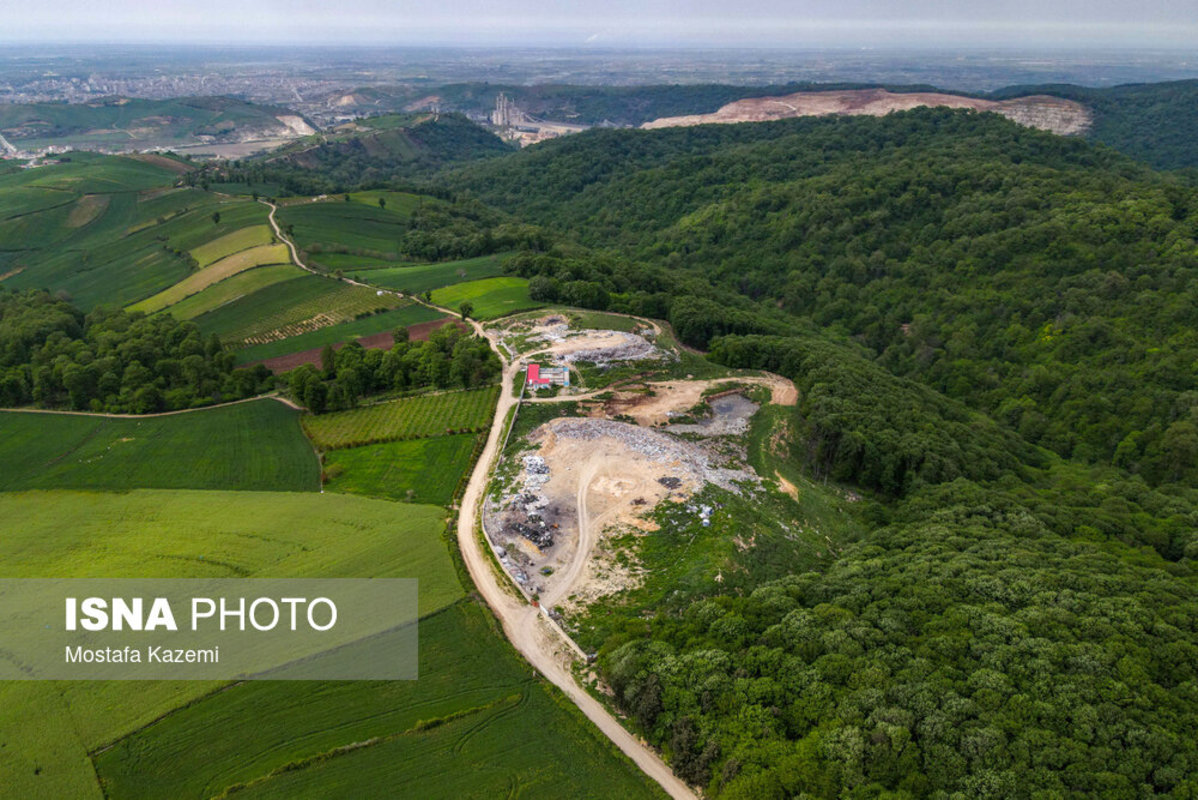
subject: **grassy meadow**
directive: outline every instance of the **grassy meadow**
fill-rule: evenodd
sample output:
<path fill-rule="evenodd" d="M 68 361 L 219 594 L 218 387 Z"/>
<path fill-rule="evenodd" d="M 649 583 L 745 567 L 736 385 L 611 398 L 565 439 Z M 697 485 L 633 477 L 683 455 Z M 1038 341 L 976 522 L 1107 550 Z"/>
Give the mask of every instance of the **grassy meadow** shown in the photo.
<path fill-rule="evenodd" d="M 462 282 L 502 276 L 502 264 L 511 254 L 499 254 L 442 263 L 380 268 L 351 273 L 355 279 L 398 290 L 408 294 L 416 294 Z"/>
<path fill-rule="evenodd" d="M 538 308 L 544 304 L 529 298 L 527 279 L 515 277 L 493 277 L 453 285 L 433 291 L 431 297 L 432 302 L 443 307 L 458 310 L 463 302 L 470 302 L 474 308 L 472 316 L 480 320 L 492 319 L 516 312 Z"/>

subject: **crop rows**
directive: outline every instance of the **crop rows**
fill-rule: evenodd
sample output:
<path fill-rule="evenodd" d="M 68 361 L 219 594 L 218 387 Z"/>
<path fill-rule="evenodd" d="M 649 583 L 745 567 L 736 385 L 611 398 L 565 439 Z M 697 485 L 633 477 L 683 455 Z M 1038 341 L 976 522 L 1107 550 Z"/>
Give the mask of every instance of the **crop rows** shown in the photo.
<path fill-rule="evenodd" d="M 262 245 L 235 253 L 191 274 L 182 281 L 159 293 L 132 306 L 133 310 L 140 310 L 151 313 L 174 304 L 236 274 L 264 265 L 290 263 L 288 248 L 282 244 L 275 245 Z"/>
<path fill-rule="evenodd" d="M 221 332 L 222 338 L 232 343 L 257 344 L 274 341 L 305 332 L 341 323 L 374 313 L 404 305 L 405 301 L 393 295 L 378 296 L 375 290 L 364 287 L 332 282 L 326 279 L 310 278 L 322 283 L 325 290 L 311 295 L 292 305 L 270 304 L 276 306 L 272 309 L 245 307 L 240 324 Z"/>
<path fill-rule="evenodd" d="M 324 450 L 360 446 L 369 444 L 459 433 L 477 433 L 483 431 L 490 422 L 497 400 L 498 386 L 479 389 L 413 397 L 331 414 L 304 417 L 305 430 L 316 445 Z"/>

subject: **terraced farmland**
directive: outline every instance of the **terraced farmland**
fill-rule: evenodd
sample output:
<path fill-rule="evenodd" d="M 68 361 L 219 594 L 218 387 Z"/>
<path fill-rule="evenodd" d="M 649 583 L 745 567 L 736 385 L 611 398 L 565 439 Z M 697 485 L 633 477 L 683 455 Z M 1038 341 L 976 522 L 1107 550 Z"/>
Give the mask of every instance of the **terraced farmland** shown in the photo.
<path fill-rule="evenodd" d="M 319 489 L 319 464 L 297 421 L 300 413 L 272 399 L 164 416 L 132 418 L 26 412 L 0 412 L 0 463 L 21 467 L 0 470 L 0 492 L 33 489 L 81 489 L 122 491 L 137 488 L 167 488 L 310 491 Z"/>
<path fill-rule="evenodd" d="M 410 294 L 416 294 L 462 282 L 501 276 L 503 262 L 511 255 L 505 253 L 457 261 L 433 264 L 377 268 L 351 274 L 356 279 L 395 289 Z"/>
<path fill-rule="evenodd" d="M 330 279 L 306 274 L 283 283 L 273 285 L 231 302 L 213 311 L 195 318 L 202 331 L 218 333 L 226 343 L 246 345 L 277 341 L 351 320 L 377 312 L 396 308 L 411 302 L 390 294 L 378 295 L 375 290 Z"/>
<path fill-rule="evenodd" d="M 280 264 L 278 265 L 259 267 L 227 278 L 170 306 L 169 313 L 178 319 L 189 320 L 219 308 L 226 304 L 259 290 L 304 275 L 300 269 L 290 265 Z"/>
<path fill-rule="evenodd" d="M 244 228 L 225 235 L 204 244 L 191 250 L 192 255 L 202 268 L 240 251 L 259 246 L 271 244 L 274 239 L 273 233 L 270 227 L 265 225 Z"/>
<path fill-rule="evenodd" d="M 461 432 L 481 432 L 489 425 L 498 397 L 498 386 L 466 391 L 448 392 L 402 399 L 345 411 L 321 415 L 305 415 L 302 419 L 305 430 L 314 443 L 323 450 L 328 450 Z"/>
<path fill-rule="evenodd" d="M 432 292 L 431 298 L 434 303 L 455 310 L 459 309 L 463 302 L 470 302 L 473 306 L 473 317 L 480 320 L 492 319 L 520 311 L 538 308 L 545 304 L 531 299 L 528 292 L 528 280 L 516 277 L 496 277 L 452 285 Z"/>
<path fill-rule="evenodd" d="M 286 264 L 290 261 L 289 251 L 285 244 L 261 245 L 229 255 L 194 273 L 173 286 L 130 307 L 131 309 L 152 313 L 168 307 L 217 283 L 235 275 L 260 266 Z"/>

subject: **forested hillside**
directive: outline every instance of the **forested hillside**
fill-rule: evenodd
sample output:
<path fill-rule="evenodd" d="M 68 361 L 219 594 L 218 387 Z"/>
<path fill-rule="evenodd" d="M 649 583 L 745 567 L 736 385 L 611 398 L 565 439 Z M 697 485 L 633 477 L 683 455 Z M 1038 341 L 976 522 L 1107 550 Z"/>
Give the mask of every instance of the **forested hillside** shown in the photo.
<path fill-rule="evenodd" d="M 1151 84 L 1132 84 L 1099 89 L 1072 85 L 1052 85 L 1011 87 L 993 94 L 998 99 L 1034 94 L 1050 94 L 1079 101 L 1094 111 L 1094 123 L 1087 137 L 1162 169 L 1198 167 L 1198 150 L 1195 146 L 1195 138 L 1198 134 L 1198 81 L 1186 80 Z"/>
<path fill-rule="evenodd" d="M 586 246 L 614 249 L 632 263 L 658 265 L 673 285 L 697 278 L 754 302 L 762 314 L 799 318 L 866 346 L 881 364 L 989 413 L 1037 445 L 1090 462 L 1116 462 L 1155 482 L 1194 478 L 1198 447 L 1195 406 L 1198 310 L 1198 193 L 1127 159 L 1076 140 L 1030 131 L 990 115 L 924 109 L 883 119 L 803 119 L 764 124 L 683 129 L 660 134 L 608 131 L 573 137 L 456 175 L 452 180 L 490 203 L 577 236 Z M 694 316 L 686 299 L 669 308 L 680 334 L 698 347 L 720 333 L 770 332 L 717 307 Z M 608 293 L 653 288 L 645 275 L 626 283 L 594 271 Z"/>
<path fill-rule="evenodd" d="M 388 115 L 347 123 L 319 136 L 299 142 L 267 155 L 243 161 L 221 171 L 217 179 L 250 187 L 269 187 L 264 194 L 317 194 L 349 191 L 356 188 L 376 188 L 395 182 L 403 183 L 426 176 L 438 168 L 506 154 L 512 149 L 495 135 L 457 114 L 417 114 L 413 115 Z"/>
<path fill-rule="evenodd" d="M 721 798 L 1190 796 L 1198 791 L 1198 571 L 1198 383 L 1198 244 L 1198 195 L 1180 182 L 1107 149 L 1018 127 L 991 115 L 924 109 L 881 119 L 814 119 L 651 132 L 597 130 L 448 175 L 449 184 L 576 242 L 513 257 L 506 267 L 529 278 L 533 297 L 667 317 L 683 339 L 728 366 L 769 369 L 795 379 L 800 404 L 773 444 L 806 474 L 866 493 L 860 513 L 873 529 L 859 541 L 840 544 L 818 569 L 742 590 L 675 591 L 650 608 L 616 598 L 601 607 L 597 663 L 620 705 L 683 777 Z"/>

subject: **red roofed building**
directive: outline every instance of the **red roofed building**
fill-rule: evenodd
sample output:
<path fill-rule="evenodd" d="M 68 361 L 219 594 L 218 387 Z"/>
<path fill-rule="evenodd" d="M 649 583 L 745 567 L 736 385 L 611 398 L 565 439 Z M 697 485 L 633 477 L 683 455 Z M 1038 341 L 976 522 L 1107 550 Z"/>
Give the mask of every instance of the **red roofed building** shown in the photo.
<path fill-rule="evenodd" d="M 547 367 L 543 369 L 537 364 L 529 364 L 527 368 L 526 386 L 535 389 L 556 385 L 570 386 L 569 370 L 565 367 Z"/>

